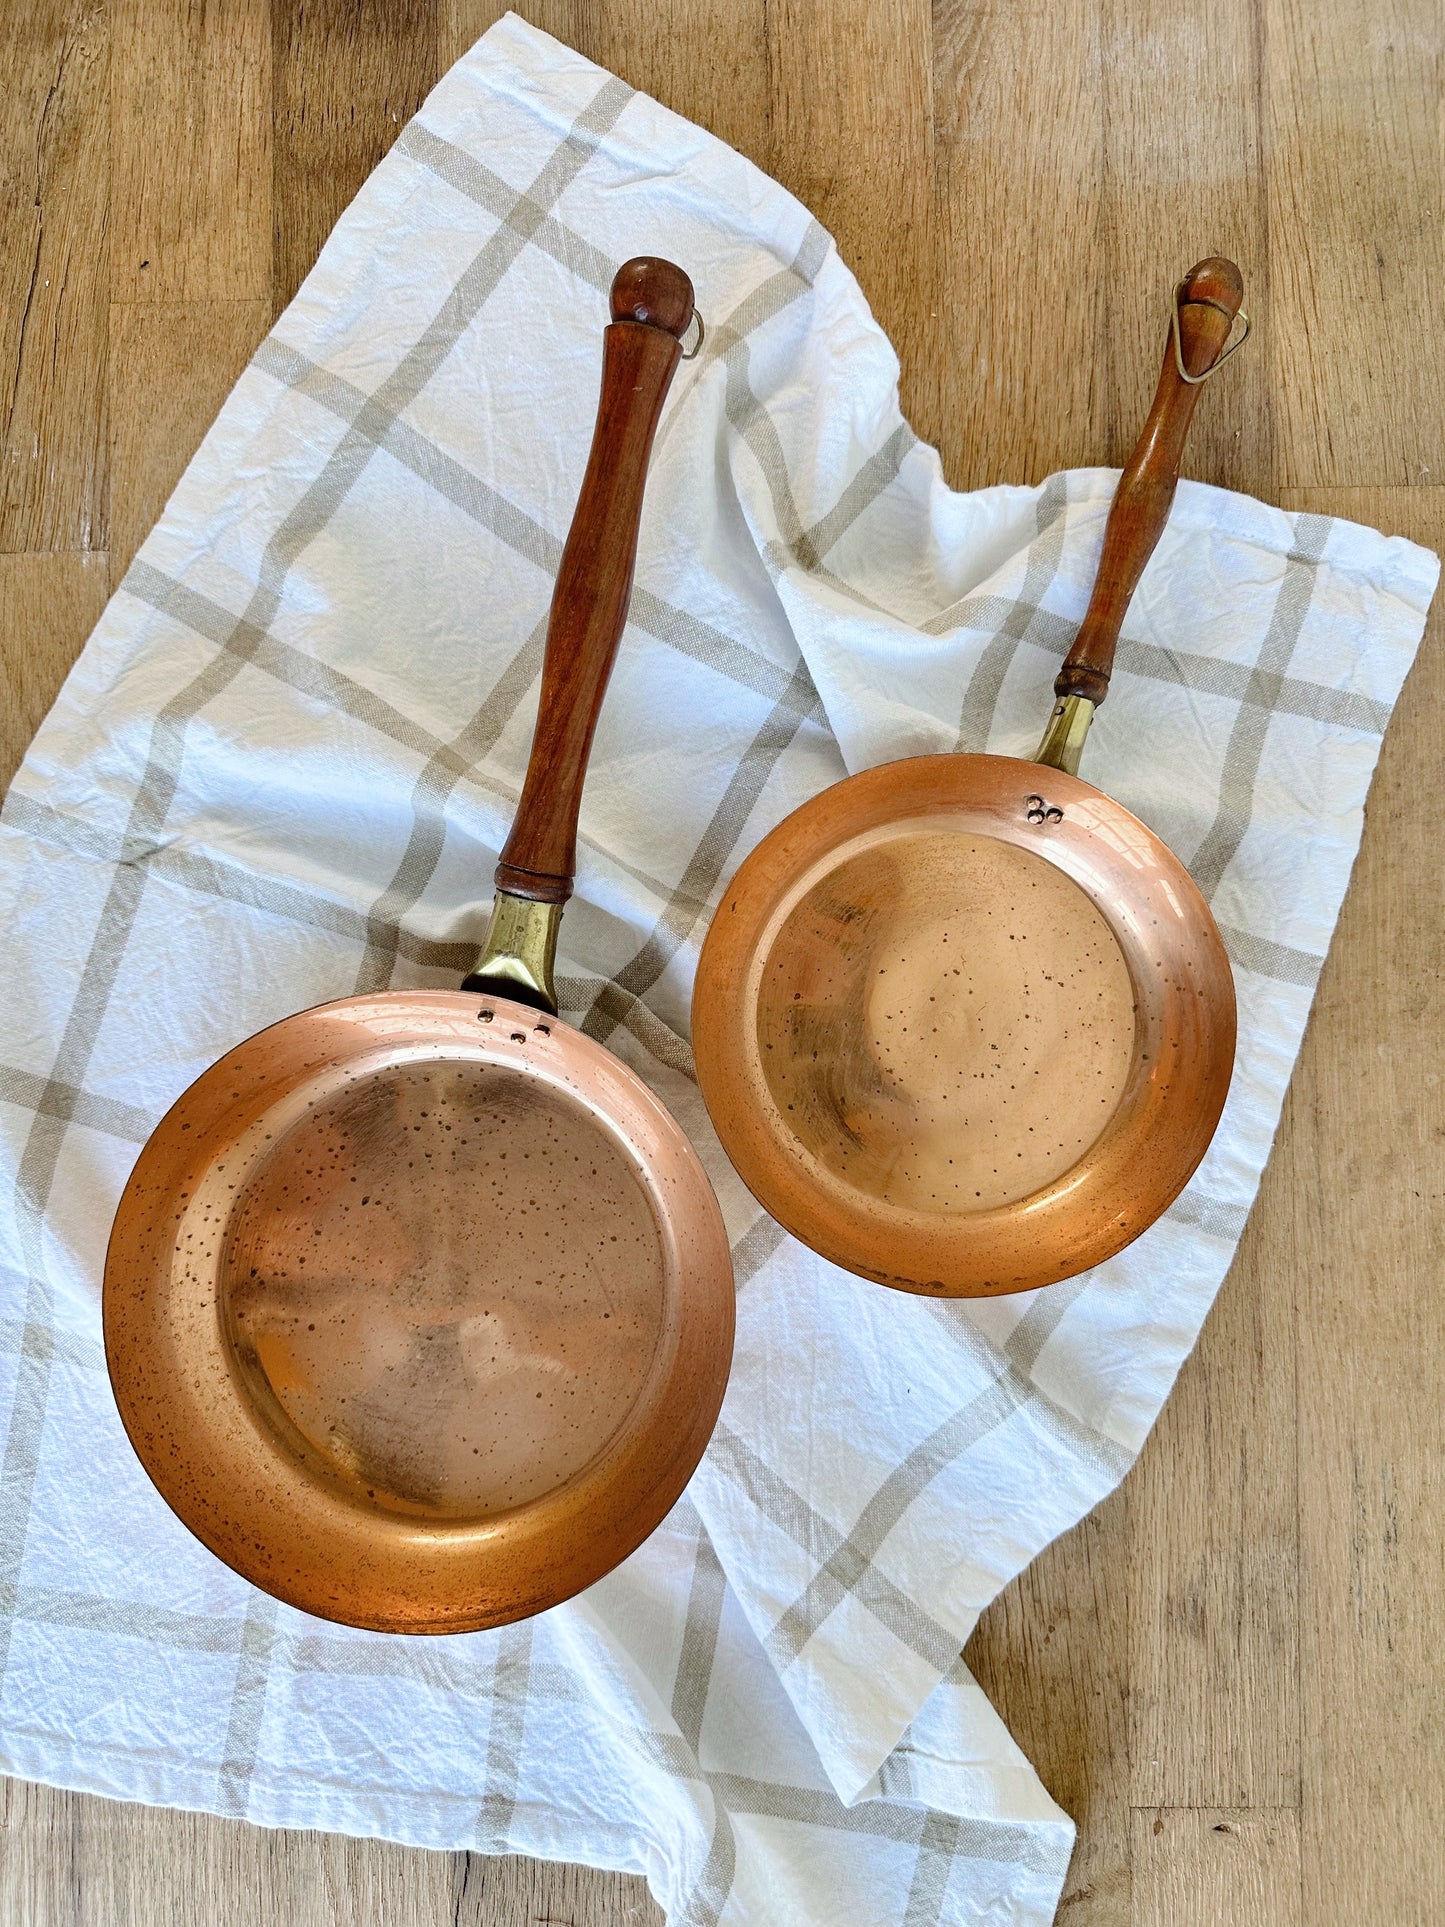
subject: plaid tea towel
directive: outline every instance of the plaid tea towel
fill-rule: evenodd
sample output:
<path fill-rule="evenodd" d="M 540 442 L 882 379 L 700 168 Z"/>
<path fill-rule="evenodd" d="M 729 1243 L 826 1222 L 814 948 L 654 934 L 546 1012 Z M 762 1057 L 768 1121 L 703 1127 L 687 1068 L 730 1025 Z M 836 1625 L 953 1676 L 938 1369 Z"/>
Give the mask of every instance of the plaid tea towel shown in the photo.
<path fill-rule="evenodd" d="M 735 152 L 511 17 L 447 75 L 344 217 L 306 284 L 244 375 L 95 631 L 13 786 L 0 829 L 6 996 L 0 1010 L 0 1766 L 40 1781 L 285 1824 L 641 1870 L 675 1923 L 1041 1923 L 1053 1917 L 1073 1834 L 958 1658 L 978 1614 L 1027 1560 L 1116 1484 L 1138 1450 L 1228 1266 L 1256 1188 L 1355 852 L 1380 739 L 1420 636 L 1438 565 L 1407 542 L 1187 483 L 1133 608 L 1087 770 L 1188 860 L 1226 932 L 1241 993 L 1238 1073 L 1214 1148 L 1179 1203 L 1141 1240 L 1097 1272 L 1034 1296 L 973 1304 L 924 1303 L 851 1279 L 764 1220 L 718 1153 L 691 1074 L 689 988 L 708 912 L 740 857 L 794 805 L 851 769 L 917 751 L 1032 750 L 1094 569 L 1114 474 L 1089 470 L 958 497 L 898 415 L 895 358 L 823 230 Z M 705 352 L 676 379 L 654 460 L 631 619 L 599 731 L 583 815 L 579 893 L 563 925 L 563 1013 L 633 1063 L 695 1137 L 733 1236 L 740 1304 L 736 1364 L 714 1445 L 665 1527 L 608 1580 L 529 1625 L 447 1640 L 378 1637 L 311 1620 L 252 1590 L 190 1539 L 147 1483 L 116 1420 L 100 1349 L 99 1284 L 111 1212 L 141 1142 L 180 1089 L 235 1041 L 306 1004 L 383 985 L 451 984 L 472 965 L 530 737 L 547 603 L 592 428 L 607 285 L 621 260 L 649 251 L 686 265 L 709 325 Z"/>

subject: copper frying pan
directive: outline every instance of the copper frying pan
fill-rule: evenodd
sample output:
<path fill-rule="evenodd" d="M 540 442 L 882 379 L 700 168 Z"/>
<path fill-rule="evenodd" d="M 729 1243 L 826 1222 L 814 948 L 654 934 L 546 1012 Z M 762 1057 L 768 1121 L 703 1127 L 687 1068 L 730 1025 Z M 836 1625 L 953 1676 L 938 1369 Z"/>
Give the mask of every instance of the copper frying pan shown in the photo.
<path fill-rule="evenodd" d="M 343 999 L 288 1018 L 237 1047 L 185 1091 L 146 1144 L 120 1202 L 103 1287 L 106 1354 L 121 1418 L 145 1469 L 186 1526 L 249 1581 L 314 1614 L 378 1630 L 444 1633 L 496 1625 L 540 1611 L 596 1580 L 645 1539 L 675 1502 L 710 1436 L 729 1371 L 734 1311 L 730 1255 L 718 1205 L 691 1143 L 639 1078 L 601 1047 L 557 1020 L 552 965 L 560 909 L 571 892 L 579 802 L 588 751 L 629 601 L 648 453 L 692 313 L 692 287 L 668 262 L 637 260 L 614 281 L 595 438 L 554 592 L 532 754 L 481 963 L 460 991 L 395 992 Z"/>
<path fill-rule="evenodd" d="M 1183 865 L 1143 823 L 1076 775 L 1086 728 L 1107 687 L 1123 613 L 1167 519 L 1199 382 L 1222 361 L 1243 293 L 1237 268 L 1216 258 L 1198 264 L 1178 287 L 1169 343 L 1150 417 L 1115 493 L 1093 600 L 1054 688 L 1058 701 L 1034 762 L 994 755 L 932 755 L 882 765 L 841 782 L 794 811 L 743 863 L 723 898 L 703 947 L 694 998 L 693 1045 L 702 1092 L 725 1149 L 752 1193 L 782 1225 L 828 1259 L 885 1285 L 946 1297 L 997 1294 L 1046 1285 L 1104 1261 L 1141 1233 L 1176 1197 L 1208 1147 L 1229 1086 L 1235 1043 L 1235 997 L 1228 960 L 1208 908 Z"/>

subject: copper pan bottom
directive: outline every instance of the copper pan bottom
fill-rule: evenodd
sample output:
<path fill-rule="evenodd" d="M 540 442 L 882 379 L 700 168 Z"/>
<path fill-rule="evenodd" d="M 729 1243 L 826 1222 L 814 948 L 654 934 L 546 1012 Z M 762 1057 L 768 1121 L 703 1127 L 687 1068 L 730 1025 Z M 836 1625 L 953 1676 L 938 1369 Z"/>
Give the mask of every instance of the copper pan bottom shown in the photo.
<path fill-rule="evenodd" d="M 534 1613 L 593 1582 L 644 1539 L 677 1498 L 710 1434 L 726 1380 L 732 1333 L 732 1271 L 720 1213 L 700 1164 L 681 1130 L 627 1067 L 569 1026 L 503 1000 L 440 991 L 347 999 L 294 1017 L 239 1046 L 189 1089 L 149 1140 L 126 1190 L 106 1261 L 105 1335 L 112 1382 L 130 1438 L 165 1499 L 205 1544 L 253 1582 L 307 1611 L 365 1627 L 416 1632 L 470 1630 Z"/>
<path fill-rule="evenodd" d="M 1140 1233 L 1177 1195 L 1208 1146 L 1228 1088 L 1236 1032 L 1233 985 L 1223 947 L 1197 888 L 1171 851 L 1125 810 L 1075 776 L 999 756 L 933 756 L 883 766 L 838 785 L 793 814 L 744 863 L 720 906 L 703 951 L 694 1006 L 694 1047 L 702 1090 L 725 1147 L 750 1189 L 782 1224 L 827 1258 L 882 1283 L 938 1295 L 980 1295 L 1039 1287 L 1103 1261 Z"/>

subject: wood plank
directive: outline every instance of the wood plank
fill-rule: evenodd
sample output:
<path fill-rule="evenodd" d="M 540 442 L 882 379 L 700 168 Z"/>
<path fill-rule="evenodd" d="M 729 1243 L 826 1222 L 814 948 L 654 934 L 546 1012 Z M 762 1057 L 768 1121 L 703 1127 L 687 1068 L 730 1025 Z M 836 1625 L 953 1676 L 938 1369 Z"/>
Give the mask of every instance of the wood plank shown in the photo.
<path fill-rule="evenodd" d="M 937 367 L 932 388 L 914 372 L 915 428 L 942 449 L 948 479 L 958 488 L 1039 481 L 1057 468 L 1100 462 L 1106 447 L 1108 389 L 1102 373 L 1112 315 L 1102 242 L 1104 139 L 1100 10 L 1088 0 L 1039 7 L 1023 0 L 985 6 L 974 0 L 940 0 L 935 9 L 934 94 L 938 264 L 930 303 L 937 316 L 930 347 Z M 891 237 L 888 220 L 869 239 L 870 251 L 887 253 Z"/>
<path fill-rule="evenodd" d="M 206 1815 L 150 1808 L 17 1783 L 6 1784 L 0 1835 L 0 1919 L 35 1927 L 190 1927 L 197 1922 L 225 1922 L 227 1927 L 267 1927 L 281 1919 L 290 1927 L 334 1927 L 341 1921 L 385 1921 L 388 1927 L 441 1927 L 454 1921 L 450 1857 L 337 1836 L 260 1829 Z"/>
<path fill-rule="evenodd" d="M 586 9 L 584 31 L 574 43 L 595 60 L 683 116 L 702 125 L 766 169 L 774 162 L 767 0 L 655 0 L 653 5 Z"/>
<path fill-rule="evenodd" d="M 1049 1546 L 984 1614 L 964 1653 L 967 1662 L 1054 1799 L 1075 1819 L 1079 1835 L 1058 1911 L 1071 1927 L 1127 1927 L 1131 1914 L 1128 1722 L 1128 1515 L 1125 1484 L 1080 1524 Z"/>
<path fill-rule="evenodd" d="M 189 460 L 270 323 L 271 302 L 266 298 L 238 301 L 117 303 L 111 310 L 109 353 L 112 565 L 117 582 L 159 514 Z"/>
<path fill-rule="evenodd" d="M 937 397 L 939 369 L 935 282 L 940 257 L 935 239 L 933 34 L 929 0 L 839 0 L 824 8 L 802 0 L 769 0 L 766 13 L 771 105 L 771 170 L 826 226 L 900 357 L 903 413 L 930 440 L 941 427 Z"/>
<path fill-rule="evenodd" d="M 1110 326 L 1102 367 L 1106 382 L 1104 439 L 1094 459 L 1122 465 L 1138 434 L 1157 380 L 1167 336 L 1173 287 L 1196 260 L 1222 253 L 1240 266 L 1255 331 L 1249 345 L 1200 404 L 1186 453 L 1185 473 L 1225 486 L 1267 492 L 1273 477 L 1273 396 L 1269 349 L 1268 225 L 1262 157 L 1260 45 L 1255 7 L 1247 0 L 1104 0 L 1100 81 L 1105 125 L 1102 206 L 1103 250 Z"/>
<path fill-rule="evenodd" d="M 1277 399 L 1279 434 L 1276 483 L 1283 487 L 1437 484 L 1445 479 L 1441 453 L 1441 386 L 1433 342 L 1439 289 L 1445 282 L 1445 146 L 1445 16 L 1427 0 L 1263 0 L 1262 21 L 1268 55 L 1268 185 L 1272 312 L 1272 386 Z"/>
<path fill-rule="evenodd" d="M 589 32 L 600 30 L 599 9 L 585 0 L 519 0 L 512 6 L 505 0 L 439 0 L 436 25 L 438 73 L 443 72 L 458 60 L 490 26 L 510 11 L 590 58 L 597 58 L 586 43 Z M 624 26 L 634 18 L 633 9 L 625 4 L 620 11 Z"/>
<path fill-rule="evenodd" d="M 22 1780 L 0 1779 L 0 1919 L 9 1927 L 58 1927 L 75 1922 L 68 1854 L 57 1849 L 55 1814 L 76 1798 Z"/>
<path fill-rule="evenodd" d="M 665 1918 L 640 1877 L 509 1856 L 462 1855 L 458 1876 L 454 1911 L 447 1927 L 586 1927 L 665 1927 Z"/>
<path fill-rule="evenodd" d="M 679 114 L 703 126 L 766 169 L 773 158 L 766 0 L 656 0 L 648 7 L 594 7 L 577 0 L 521 0 L 514 11 Z M 499 0 L 443 0 L 438 23 L 439 65 L 443 69 L 466 52 L 487 27 L 509 9 Z"/>
<path fill-rule="evenodd" d="M 223 8 L 198 0 L 112 0 L 114 48 L 111 117 L 113 189 L 113 300 L 260 298 L 271 293 L 271 36 L 269 0 L 228 0 Z"/>
<path fill-rule="evenodd" d="M 1280 1225 L 1294 1219 L 1296 1174 L 1285 1160 L 1269 1167 L 1256 1213 L 1196 1350 L 1186 1364 L 1127 1486 L 1131 1528 L 1128 1569 L 1131 1798 L 1134 1806 L 1296 1807 L 1299 1798 L 1298 1619 L 1298 1508 L 1293 1281 L 1274 1248 Z"/>
<path fill-rule="evenodd" d="M 1163 1809 L 1134 1813 L 1134 1927 L 1300 1927 L 1298 1818 L 1293 1810 Z M 1318 1919 L 1349 1917 L 1331 1914 Z"/>
<path fill-rule="evenodd" d="M 225 1922 L 227 1927 L 338 1927 L 339 1923 L 385 1923 L 387 1927 L 517 1927 L 518 1923 L 565 1923 L 577 1927 L 662 1927 L 663 1917 L 640 1878 L 517 1858 L 429 1852 L 339 1835 L 264 1829 L 207 1815 L 115 1802 L 18 1781 L 0 1781 L 0 1920 L 22 1927 L 192 1927 L 195 1922 Z"/>
<path fill-rule="evenodd" d="M 1336 1919 L 1425 1923 L 1445 1882 L 1430 1802 L 1445 1765 L 1429 1716 L 1442 1691 L 1429 1625 L 1444 1549 L 1428 1481 L 1440 1444 L 1441 1332 L 1432 1315 L 1440 1187 L 1441 880 L 1427 771 L 1440 767 L 1445 676 L 1438 620 L 1387 741 L 1359 867 L 1277 1147 L 1239 1263 L 1174 1400 L 1123 1493 L 1047 1552 L 986 1616 L 968 1655 L 1048 1785 L 1082 1825 L 1061 1918 L 1075 1927 Z M 1439 465 L 1440 378 L 1428 355 L 1430 286 L 1440 284 L 1437 13 L 1422 0 L 1268 0 L 1257 41 L 1242 0 L 997 6 L 936 0 L 931 57 L 922 9 L 771 9 L 765 38 L 759 1 L 528 0 L 527 15 L 782 173 L 831 220 L 902 352 L 906 406 L 958 478 L 976 485 L 1119 456 L 1148 397 L 1169 281 L 1194 254 L 1221 246 L 1242 261 L 1261 333 L 1200 411 L 1190 469 L 1273 496 L 1279 484 L 1392 481 Z M 256 3 L 117 0 L 120 303 L 160 301 L 155 337 L 114 311 L 117 558 L 127 555 L 223 388 L 273 270 L 288 293 L 349 195 L 420 96 L 437 58 L 453 59 L 500 9 L 490 0 L 439 0 L 439 9 L 277 2 L 284 136 L 273 247 L 270 166 L 272 20 Z M 11 9 L 3 179 L 11 188 L 0 312 L 17 342 L 35 253 L 36 133 L 45 140 L 40 247 L 64 247 L 54 314 L 41 268 L 25 329 L 41 347 L 10 395 L 1 547 L 92 546 L 100 554 L 0 560 L 0 722 L 18 755 L 105 597 L 103 151 L 59 194 L 91 149 L 106 64 L 100 8 L 52 3 Z M 648 1906 L 639 1885 L 564 1869 L 253 1829 L 11 1785 L 0 1810 L 0 1923 L 391 1920 L 603 1926 Z M 1438 490 L 1324 488 L 1283 498 L 1445 542 Z M 1285 1305 L 1298 1313 L 1300 1595 L 1290 1604 L 1286 1376 L 1260 1363 L 1283 1355 Z M 1290 1882 L 1289 1772 L 1292 1717 L 1300 1722 L 1302 1905 Z M 1191 1793 L 1221 1810 L 1136 1814 L 1131 1904 L 1128 1803 Z M 1249 123 L 1265 48 L 1269 120 Z M 1302 1647 L 1296 1713 L 1288 1689 L 1290 1638 Z"/>
<path fill-rule="evenodd" d="M 437 74 L 436 0 L 310 0 L 303 6 L 276 0 L 274 46 L 274 298 L 278 310 L 290 301 L 340 215 L 431 89 Z"/>
<path fill-rule="evenodd" d="M 7 788 L 28 744 L 53 703 L 65 677 L 105 605 L 109 591 L 108 556 L 94 552 L 0 556 L 0 792 Z"/>
<path fill-rule="evenodd" d="M 765 0 L 654 0 L 650 6 L 594 6 L 582 0 L 521 0 L 512 11 L 692 121 L 696 121 L 764 167 L 769 166 L 771 125 Z M 438 22 L 439 67 L 444 70 L 508 9 L 503 0 L 442 0 Z"/>
<path fill-rule="evenodd" d="M 106 549 L 104 339 L 109 266 L 106 226 L 109 176 L 105 105 L 109 80 L 110 42 L 104 6 L 93 0 L 37 0 L 37 4 L 6 7 L 0 17 L 0 69 L 6 77 L 6 106 L 0 125 L 0 551 Z"/>
<path fill-rule="evenodd" d="M 1303 1919 L 1368 1921 L 1415 1927 L 1438 1920 L 1445 1873 L 1439 1790 L 1445 1785 L 1445 1670 L 1440 1655 L 1439 1606 L 1445 1547 L 1439 1480 L 1445 1456 L 1445 1321 L 1440 1317 L 1439 1232 L 1445 1217 L 1445 1087 L 1438 1048 L 1445 1033 L 1445 867 L 1437 818 L 1435 773 L 1445 766 L 1445 610 L 1438 596 L 1423 646 L 1384 743 L 1359 858 L 1294 1081 L 1271 1220 L 1260 1229 L 1297 1296 L 1299 1361 Z M 1435 488 L 1290 491 L 1285 506 L 1354 517 L 1445 550 L 1445 491 Z"/>

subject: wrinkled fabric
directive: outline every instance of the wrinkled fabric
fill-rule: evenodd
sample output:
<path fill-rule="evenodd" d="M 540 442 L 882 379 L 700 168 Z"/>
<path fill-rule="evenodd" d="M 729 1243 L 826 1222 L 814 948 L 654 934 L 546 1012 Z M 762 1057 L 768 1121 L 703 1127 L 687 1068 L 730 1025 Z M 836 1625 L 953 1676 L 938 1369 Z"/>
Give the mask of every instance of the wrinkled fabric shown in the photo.
<path fill-rule="evenodd" d="M 1053 1918 L 1073 1835 L 958 1656 L 981 1610 L 1036 1552 L 1113 1488 L 1139 1450 L 1229 1264 L 1256 1191 L 1354 856 L 1381 737 L 1419 640 L 1439 565 L 1409 542 L 1186 482 L 1129 615 L 1086 773 L 1158 831 L 1190 866 L 1221 924 L 1240 991 L 1239 1063 L 1216 1143 L 1177 1204 L 1117 1259 L 1052 1290 L 984 1303 L 924 1303 L 861 1282 L 814 1257 L 762 1216 L 722 1157 L 698 1096 L 687 1040 L 691 983 L 709 913 L 742 856 L 795 805 L 847 772 L 920 751 L 1032 752 L 1092 580 L 1115 474 L 1093 469 L 957 496 L 898 414 L 896 359 L 829 239 L 803 207 L 734 152 L 510 16 L 447 75 L 359 195 L 231 397 L 107 609 L 16 778 L 0 826 L 7 993 L 0 1011 L 0 1419 L 0 1762 L 7 1772 L 109 1795 L 444 1847 L 523 1852 L 643 1872 L 674 1923 L 1044 1923 Z M 155 1120 L 207 1064 L 257 1028 L 316 1001 L 386 986 L 451 985 L 473 964 L 529 746 L 549 594 L 592 429 L 608 283 L 623 259 L 647 251 L 686 266 L 708 325 L 704 352 L 679 370 L 653 458 L 630 621 L 597 736 L 562 947 L 563 1014 L 630 1062 L 686 1126 L 715 1183 L 735 1248 L 739 1321 L 735 1366 L 717 1434 L 683 1501 L 643 1549 L 579 1599 L 506 1631 L 434 1640 L 374 1636 L 315 1621 L 251 1589 L 188 1536 L 147 1482 L 119 1426 L 101 1356 L 99 1291 L 106 1234 L 125 1177 Z"/>

